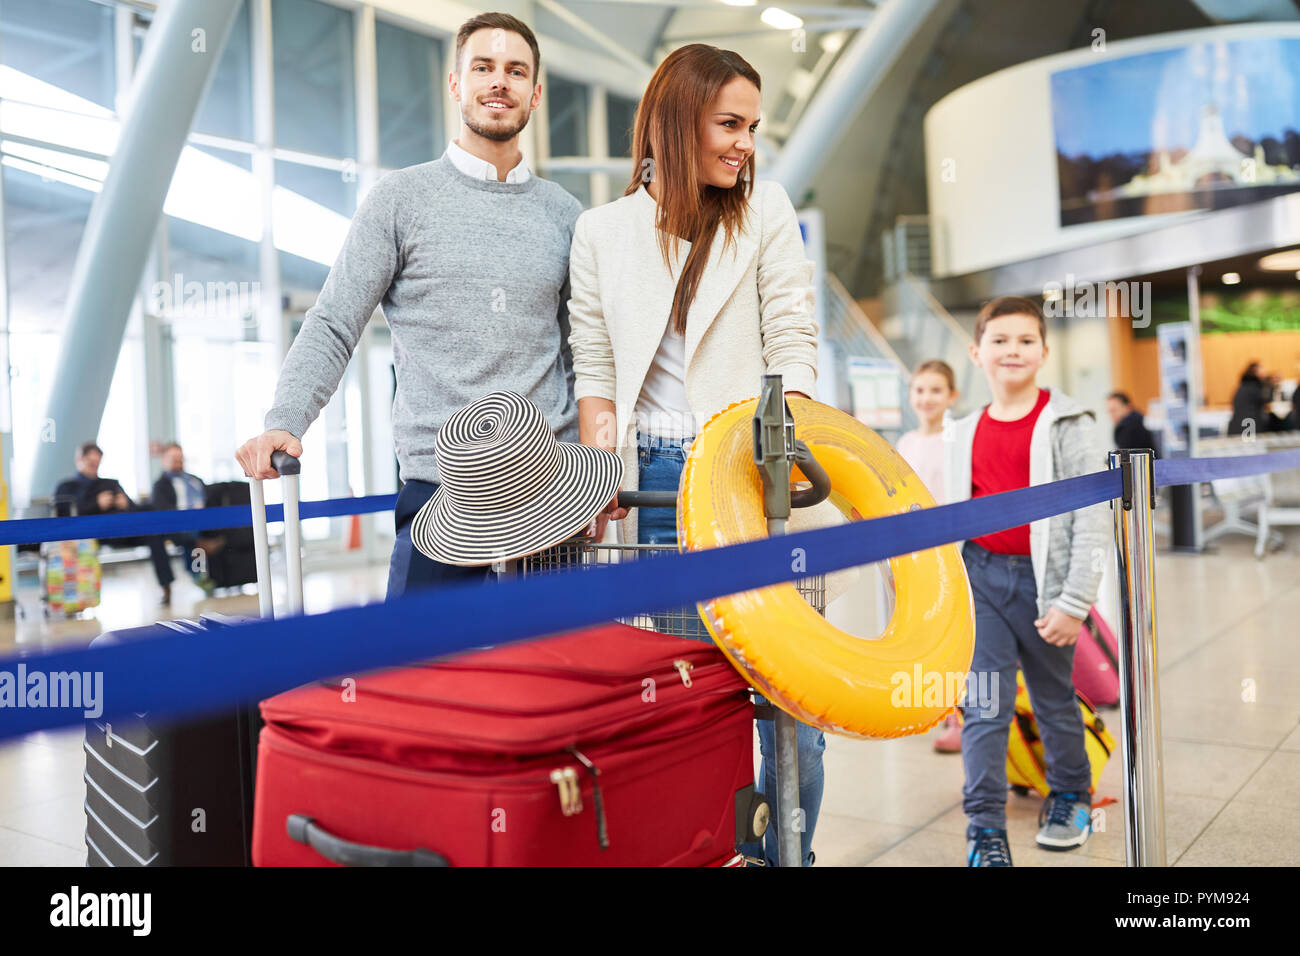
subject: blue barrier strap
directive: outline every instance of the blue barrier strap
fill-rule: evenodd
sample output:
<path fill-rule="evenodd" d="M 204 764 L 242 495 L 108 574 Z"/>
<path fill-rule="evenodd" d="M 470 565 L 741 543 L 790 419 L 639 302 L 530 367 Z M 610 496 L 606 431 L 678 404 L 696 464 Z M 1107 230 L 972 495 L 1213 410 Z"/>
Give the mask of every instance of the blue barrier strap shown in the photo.
<path fill-rule="evenodd" d="M 1212 458 L 1194 458 L 1162 459 L 1155 462 L 1156 486 L 1161 487 L 1275 472 L 1300 467 L 1300 448 L 1255 455 Z"/>
<path fill-rule="evenodd" d="M 0 739 L 80 722 L 91 703 L 108 718 L 143 712 L 158 716 L 179 716 L 223 709 L 325 676 L 349 674 L 572 630 L 631 614 L 677 607 L 709 598 L 873 562 L 974 537 L 1114 499 L 1122 492 L 1119 470 L 1110 470 L 969 501 L 707 551 L 494 584 L 489 594 L 480 585 L 421 592 L 390 603 L 118 645 L 96 650 L 81 649 L 0 660 Z M 1156 462 L 1161 486 L 1300 466 L 1293 451 L 1258 456 Z M 49 674 L 88 674 L 101 682 L 102 693 L 93 703 L 51 699 Z M 598 588 L 586 575 L 603 574 Z M 354 506 L 364 499 L 335 499 Z"/>
<path fill-rule="evenodd" d="M 12 698 L 20 689 L 19 673 L 66 674 L 100 675 L 102 694 L 97 703 L 105 718 L 143 712 L 159 717 L 203 713 L 230 707 L 238 700 L 255 700 L 320 677 L 349 674 L 567 631 L 637 613 L 687 605 L 697 601 L 872 562 L 968 538 L 1106 501 L 1121 494 L 1120 474 L 1115 470 L 928 509 L 716 549 L 565 573 L 548 574 L 489 585 L 469 585 L 416 593 L 389 603 L 110 646 L 0 660 L 0 739 L 48 728 L 81 723 L 85 706 L 19 706 L 4 697 L 7 680 Z M 602 575 L 596 587 L 589 574 Z"/>
<path fill-rule="evenodd" d="M 13 519 L 0 522 L 0 545 L 5 545 L 92 538 L 105 539 L 251 526 L 251 506 L 235 505 L 200 509 L 147 511 L 55 518 Z M 391 510 L 396 503 L 396 495 L 389 494 L 300 502 L 300 518 L 331 517 Z M 267 507 L 267 522 L 283 521 L 283 505 L 278 504 Z"/>
<path fill-rule="evenodd" d="M 0 545 L 6 545 L 90 538 L 102 539 L 205 530 L 252 525 L 249 506 L 227 506 L 217 508 L 180 511 L 146 511 L 61 518 L 13 519 L 0 522 Z M 1157 487 L 1284 470 L 1300 466 L 1300 448 L 1259 455 L 1215 458 L 1158 460 L 1155 465 Z M 390 510 L 395 506 L 396 496 L 389 494 L 301 502 L 301 518 L 331 517 Z M 272 505 L 267 508 L 268 522 L 282 521 L 282 505 Z"/>

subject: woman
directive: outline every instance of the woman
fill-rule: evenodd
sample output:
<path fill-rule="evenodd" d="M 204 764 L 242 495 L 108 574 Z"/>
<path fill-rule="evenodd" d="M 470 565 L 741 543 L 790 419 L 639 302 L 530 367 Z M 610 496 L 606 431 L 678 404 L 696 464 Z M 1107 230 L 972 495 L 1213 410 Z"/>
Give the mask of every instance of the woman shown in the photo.
<path fill-rule="evenodd" d="M 806 259 L 794 207 L 779 184 L 754 180 L 754 136 L 761 108 L 760 77 L 738 53 L 694 43 L 672 52 L 655 71 L 637 110 L 634 134 L 635 175 L 620 200 L 582 214 L 576 224 L 570 259 L 570 333 L 581 441 L 617 451 L 626 462 L 624 490 L 677 490 L 685 458 L 698 427 L 729 404 L 756 396 L 762 374 L 781 374 L 787 394 L 810 396 L 815 386 L 817 354 L 811 262 Z M 811 842 L 821 798 L 823 734 L 800 723 L 800 792 L 804 864 L 811 862 Z M 676 544 L 676 521 L 671 509 L 651 509 L 633 516 L 611 503 L 603 518 L 624 519 L 624 539 L 646 544 Z M 772 722 L 759 721 L 763 793 L 776 793 Z M 766 857 L 775 863 L 775 834 L 769 828 Z"/>

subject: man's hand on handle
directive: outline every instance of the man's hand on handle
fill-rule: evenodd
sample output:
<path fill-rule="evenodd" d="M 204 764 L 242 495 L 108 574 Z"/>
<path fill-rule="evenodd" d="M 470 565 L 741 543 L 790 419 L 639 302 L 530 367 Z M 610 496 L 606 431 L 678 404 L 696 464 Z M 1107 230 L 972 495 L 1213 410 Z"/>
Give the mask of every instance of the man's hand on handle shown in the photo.
<path fill-rule="evenodd" d="M 256 479 L 269 479 L 278 477 L 278 473 L 271 467 L 270 458 L 273 451 L 282 450 L 296 458 L 302 457 L 302 446 L 300 440 L 287 431 L 275 429 L 266 431 L 261 435 L 246 442 L 237 450 L 236 457 L 246 476 Z"/>

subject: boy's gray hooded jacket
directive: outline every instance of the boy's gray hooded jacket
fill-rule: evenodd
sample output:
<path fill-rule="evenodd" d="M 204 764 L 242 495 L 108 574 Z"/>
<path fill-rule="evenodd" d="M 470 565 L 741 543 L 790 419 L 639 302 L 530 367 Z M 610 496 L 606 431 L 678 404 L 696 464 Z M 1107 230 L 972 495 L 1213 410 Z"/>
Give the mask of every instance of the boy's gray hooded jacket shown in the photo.
<path fill-rule="evenodd" d="M 1105 502 L 1030 523 L 1031 560 L 1036 582 L 1040 618 L 1054 605 L 1075 618 L 1084 618 L 1095 601 L 1101 580 L 1104 562 L 1111 559 L 1114 529 Z M 1060 391 L 1050 390 L 1048 401 L 1033 428 L 1030 450 L 1030 486 L 1104 470 L 1107 464 L 1094 439 L 1093 413 Z M 945 489 L 949 503 L 968 500 L 971 492 L 971 459 L 976 428 L 984 409 L 980 409 L 952 423 L 945 447 Z"/>

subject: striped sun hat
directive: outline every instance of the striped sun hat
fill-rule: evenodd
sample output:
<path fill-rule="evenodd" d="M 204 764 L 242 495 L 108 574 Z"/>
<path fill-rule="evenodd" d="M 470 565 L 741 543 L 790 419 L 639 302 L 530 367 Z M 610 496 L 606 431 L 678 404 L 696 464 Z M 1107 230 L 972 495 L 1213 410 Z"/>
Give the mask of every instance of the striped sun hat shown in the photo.
<path fill-rule="evenodd" d="M 543 415 L 528 399 L 510 391 L 496 391 L 463 407 L 450 417 L 436 436 L 434 450 L 441 486 L 415 516 L 411 526 L 411 542 L 424 555 L 441 563 L 463 566 L 481 566 L 538 552 L 561 542 L 584 530 L 616 493 L 623 475 L 623 463 L 617 455 L 604 449 L 556 440 Z"/>

